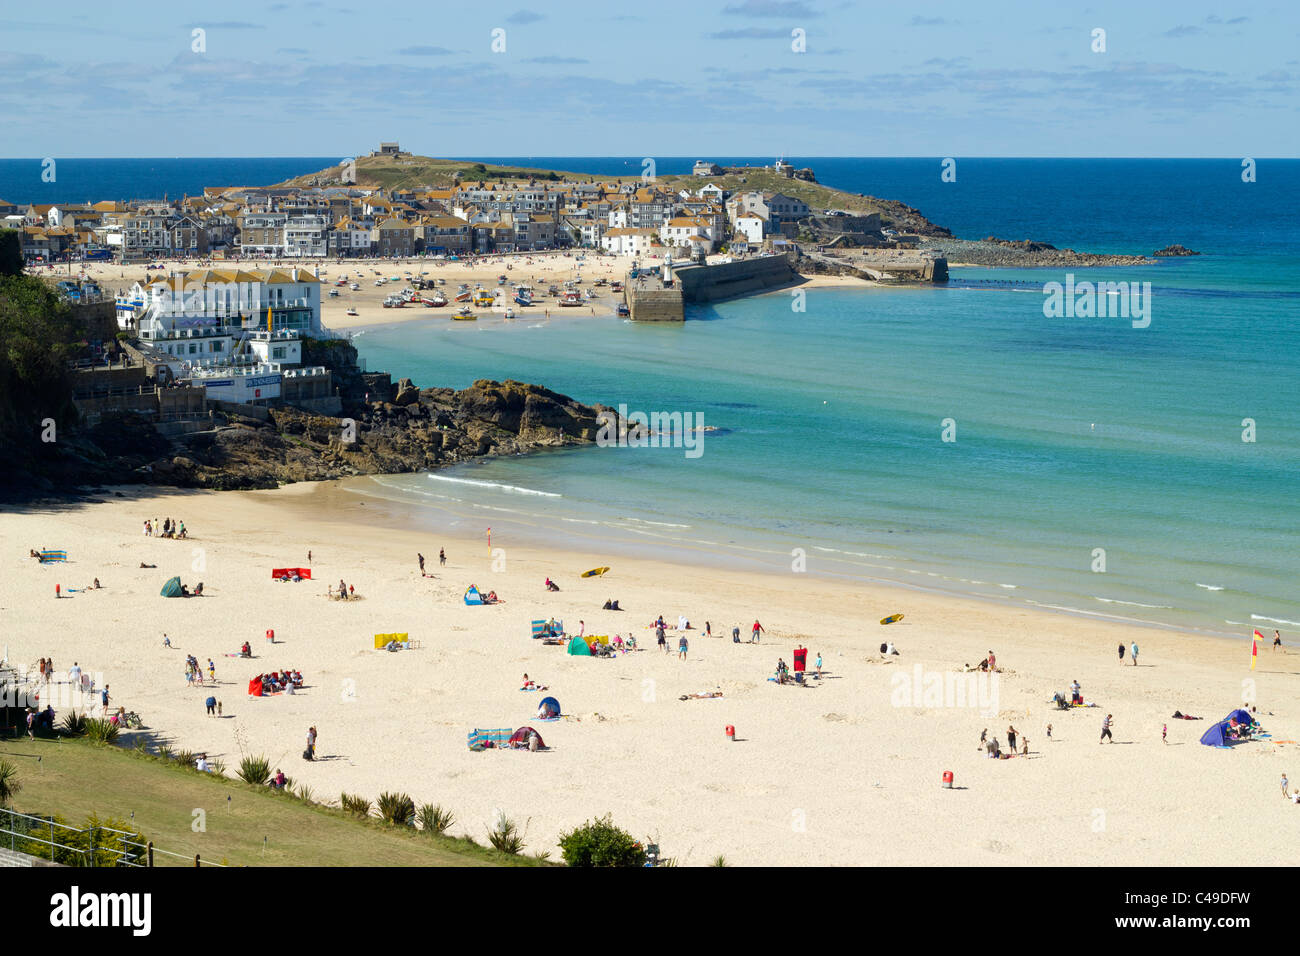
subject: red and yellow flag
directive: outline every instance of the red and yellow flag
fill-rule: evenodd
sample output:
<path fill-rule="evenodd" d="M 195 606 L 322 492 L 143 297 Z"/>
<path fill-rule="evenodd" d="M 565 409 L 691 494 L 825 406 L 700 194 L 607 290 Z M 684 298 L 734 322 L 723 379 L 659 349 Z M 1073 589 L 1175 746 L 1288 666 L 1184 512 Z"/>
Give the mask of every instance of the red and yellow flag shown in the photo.
<path fill-rule="evenodd" d="M 1263 639 L 1263 635 L 1256 628 L 1252 640 L 1252 651 L 1251 670 L 1255 669 L 1258 654 L 1257 643 L 1258 639 Z"/>

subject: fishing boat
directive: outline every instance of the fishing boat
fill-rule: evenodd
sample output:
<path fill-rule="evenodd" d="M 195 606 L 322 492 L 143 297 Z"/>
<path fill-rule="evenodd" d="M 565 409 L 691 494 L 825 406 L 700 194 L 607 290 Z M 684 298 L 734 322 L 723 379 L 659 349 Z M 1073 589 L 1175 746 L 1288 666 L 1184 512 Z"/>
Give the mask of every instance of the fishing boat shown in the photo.
<path fill-rule="evenodd" d="M 469 302 L 473 296 L 473 294 L 468 285 L 462 284 L 459 288 L 454 298 L 458 302 Z"/>
<path fill-rule="evenodd" d="M 565 293 L 558 304 L 563 307 L 578 307 L 584 304 L 583 299 L 581 294 L 575 291 L 570 291 Z"/>
<path fill-rule="evenodd" d="M 512 307 L 507 307 L 507 308 L 504 314 L 504 319 L 513 319 L 516 317 L 516 313 Z"/>
<path fill-rule="evenodd" d="M 625 304 L 619 304 L 617 307 L 617 314 L 622 317 L 626 317 L 630 316 L 630 308 Z"/>
<path fill-rule="evenodd" d="M 360 287 L 358 283 L 352 282 L 349 287 L 351 291 L 358 291 Z"/>
<path fill-rule="evenodd" d="M 431 298 L 425 298 L 423 301 L 426 307 L 440 308 L 445 306 L 449 303 L 447 299 L 440 291 L 436 291 Z"/>
<path fill-rule="evenodd" d="M 522 307 L 527 307 L 532 305 L 532 290 L 527 286 L 520 286 L 516 288 L 514 296 L 514 301 Z"/>
<path fill-rule="evenodd" d="M 469 321 L 476 320 L 477 316 L 469 307 L 463 307 L 452 314 L 452 319 L 456 321 Z"/>
<path fill-rule="evenodd" d="M 488 290 L 480 289 L 475 292 L 473 299 L 474 306 L 482 308 L 491 307 L 495 301 L 495 296 Z"/>
<path fill-rule="evenodd" d="M 353 307 L 349 307 L 346 311 L 346 316 L 357 316 L 358 314 L 357 310 Z"/>
<path fill-rule="evenodd" d="M 610 284 L 611 291 L 615 293 L 623 291 L 623 282 L 618 280 L 613 280 Z"/>
<path fill-rule="evenodd" d="M 340 293 L 337 288 L 333 288 L 329 290 L 328 295 L 330 297 L 338 297 Z"/>

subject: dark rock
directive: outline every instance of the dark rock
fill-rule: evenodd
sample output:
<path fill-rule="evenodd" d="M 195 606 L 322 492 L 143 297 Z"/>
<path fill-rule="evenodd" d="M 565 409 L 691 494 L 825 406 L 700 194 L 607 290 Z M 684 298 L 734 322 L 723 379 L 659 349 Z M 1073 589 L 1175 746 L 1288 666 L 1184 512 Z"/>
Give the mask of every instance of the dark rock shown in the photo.
<path fill-rule="evenodd" d="M 1152 253 L 1156 257 L 1171 257 L 1194 256 L 1201 255 L 1201 253 L 1189 249 L 1179 244 L 1174 244 L 1167 246 Z"/>

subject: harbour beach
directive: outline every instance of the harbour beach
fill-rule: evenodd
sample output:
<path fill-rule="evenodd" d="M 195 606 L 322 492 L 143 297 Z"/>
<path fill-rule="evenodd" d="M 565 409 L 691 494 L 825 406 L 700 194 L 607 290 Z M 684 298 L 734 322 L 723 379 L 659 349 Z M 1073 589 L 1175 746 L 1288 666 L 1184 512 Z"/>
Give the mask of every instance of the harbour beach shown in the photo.
<path fill-rule="evenodd" d="M 1249 642 L 1147 628 L 799 573 L 767 573 L 517 544 L 498 530 L 489 546 L 482 529 L 420 526 L 406 504 L 354 494 L 346 483 L 324 482 L 261 492 L 120 492 L 126 497 L 0 515 L 12 583 L 2 603 L 11 664 L 53 655 L 61 674 L 74 664 L 112 684 L 113 703 L 140 712 L 150 733 L 234 766 L 243 752 L 262 754 L 324 800 L 396 789 L 455 810 L 460 831 L 480 838 L 501 810 L 524 825 L 530 850 L 551 849 L 560 832 L 603 813 L 685 865 L 701 865 L 721 853 L 736 864 L 1051 865 L 1269 865 L 1289 862 L 1278 834 L 1297 809 L 1274 789 L 1300 739 L 1295 654 L 1262 646 L 1252 673 Z M 532 619 L 561 619 L 567 632 L 635 637 L 640 649 L 609 660 L 574 656 L 529 637 Z M 1198 743 L 1204 729 L 1245 701 L 1272 736 L 1220 751 Z M 465 738 L 473 729 L 534 726 L 548 745 L 544 752 L 469 752 Z M 280 667 L 301 670 L 306 686 L 292 696 L 248 697 L 249 678 Z M 785 686 L 768 680 L 800 644 L 823 663 L 823 678 Z M 1002 738 L 1010 725 L 1028 742 L 1028 755 L 992 761 L 978 745 L 981 729 Z M 186 654 L 216 661 L 217 687 L 188 687 L 182 671 Z M 157 516 L 184 520 L 188 541 L 144 537 L 142 523 Z M 374 649 L 373 634 L 405 632 L 422 646 L 393 653 Z M 1091 706 L 1058 712 L 1050 701 L 1076 679 Z M 668 631 L 669 654 L 657 649 L 650 623 L 658 616 L 693 627 Z M 158 590 L 174 574 L 203 597 L 168 600 Z M 471 583 L 502 598 L 498 605 L 468 607 L 461 597 Z M 22 555 L 40 546 L 67 550 L 67 564 L 40 564 Z M 273 568 L 310 566 L 311 581 L 274 582 Z M 537 722 L 538 697 L 561 701 L 560 721 Z M 330 601 L 325 589 L 342 578 L 361 600 Z M 310 726 L 319 728 L 316 763 L 299 757 Z M 994 650 L 999 674 L 963 674 Z M 1217 812 L 1225 797 L 1250 803 L 1250 813 Z M 207 716 L 202 702 L 211 692 L 223 702 L 221 718 Z M 1135 642 L 1142 647 L 1138 667 L 1114 651 Z M 1115 744 L 1098 742 L 1105 715 L 1112 714 Z M 521 691 L 523 673 L 548 689 L 546 695 Z M 677 659 L 679 633 L 689 636 L 686 661 Z M 582 570 L 609 565 L 604 577 L 580 578 Z M 764 626 L 760 644 L 748 643 L 755 620 Z M 254 659 L 229 657 L 247 640 Z M 905 618 L 887 627 L 874 622 L 896 612 Z M 618 599 L 622 612 L 600 610 L 607 599 Z M 1176 710 L 1205 721 L 1171 720 Z"/>

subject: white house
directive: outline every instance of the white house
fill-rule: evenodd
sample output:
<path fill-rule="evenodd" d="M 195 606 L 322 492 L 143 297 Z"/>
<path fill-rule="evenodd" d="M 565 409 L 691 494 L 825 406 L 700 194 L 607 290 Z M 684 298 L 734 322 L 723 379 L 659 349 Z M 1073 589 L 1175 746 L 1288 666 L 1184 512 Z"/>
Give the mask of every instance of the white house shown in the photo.
<path fill-rule="evenodd" d="M 284 254 L 288 257 L 323 257 L 327 254 L 328 240 L 328 217 L 323 215 L 300 215 L 288 217 L 284 229 Z"/>
<path fill-rule="evenodd" d="M 623 227 L 608 229 L 601 239 L 601 248 L 618 255 L 647 255 L 657 237 L 657 230 L 650 228 L 634 228 Z"/>
<path fill-rule="evenodd" d="M 119 327 L 135 327 L 142 339 L 161 342 L 182 331 L 262 330 L 285 331 L 319 338 L 323 333 L 321 325 L 320 279 L 312 273 L 295 267 L 286 269 L 251 270 L 198 270 L 159 277 L 145 285 L 138 282 L 127 295 L 119 298 Z"/>
<path fill-rule="evenodd" d="M 687 244 L 686 240 L 693 237 L 701 238 L 709 244 L 711 249 L 712 243 L 716 237 L 713 225 L 707 220 L 698 217 L 680 216 L 667 220 L 659 229 L 659 235 L 663 243 L 670 246 L 683 246 Z"/>
<path fill-rule="evenodd" d="M 702 198 L 709 199 L 716 202 L 721 202 L 725 195 L 725 191 L 720 187 L 713 183 L 709 183 L 697 191 L 697 195 Z"/>
<path fill-rule="evenodd" d="M 750 243 L 756 245 L 761 244 L 765 233 L 766 221 L 760 214 L 751 212 L 739 215 L 735 219 L 733 226 L 736 235 L 741 236 Z"/>

